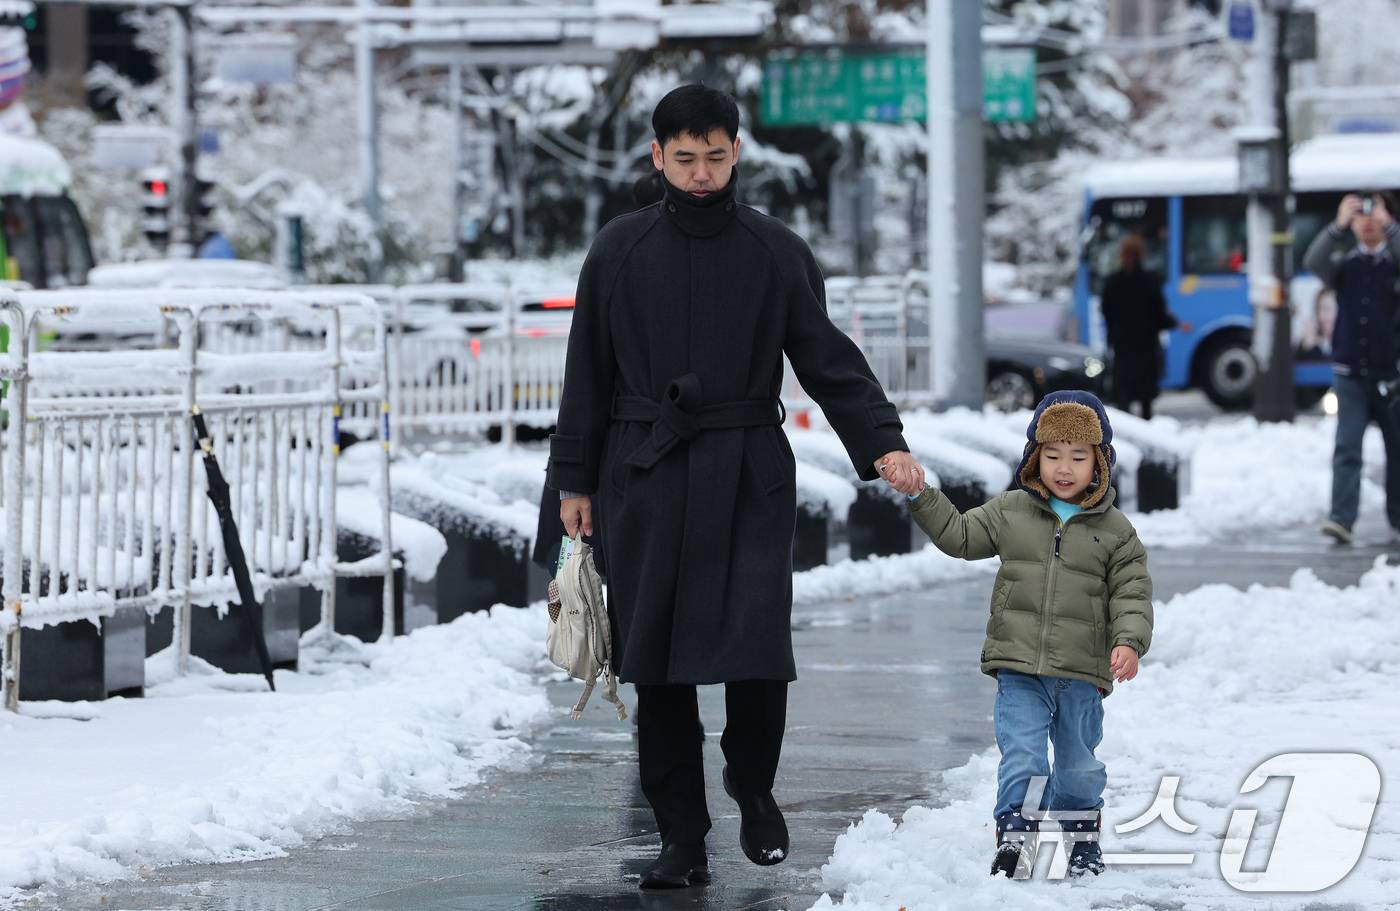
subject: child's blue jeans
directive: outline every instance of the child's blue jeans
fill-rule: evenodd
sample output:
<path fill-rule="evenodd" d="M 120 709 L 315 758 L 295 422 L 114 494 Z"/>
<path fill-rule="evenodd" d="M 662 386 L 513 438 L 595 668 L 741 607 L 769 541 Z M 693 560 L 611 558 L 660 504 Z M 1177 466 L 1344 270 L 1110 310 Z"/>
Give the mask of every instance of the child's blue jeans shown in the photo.
<path fill-rule="evenodd" d="M 1102 797 L 1107 778 L 1104 764 L 1096 759 L 1093 752 L 1102 740 L 1103 697 L 1096 685 L 1082 680 L 1025 674 L 1004 669 L 998 671 L 998 686 L 994 712 L 995 739 L 1002 754 L 999 767 L 996 816 L 1015 810 L 1021 812 L 1032 776 L 1048 777 L 1042 804 L 1029 810 L 1097 810 L 1103 807 Z M 1046 745 L 1054 745 L 1054 766 L 1052 770 Z"/>

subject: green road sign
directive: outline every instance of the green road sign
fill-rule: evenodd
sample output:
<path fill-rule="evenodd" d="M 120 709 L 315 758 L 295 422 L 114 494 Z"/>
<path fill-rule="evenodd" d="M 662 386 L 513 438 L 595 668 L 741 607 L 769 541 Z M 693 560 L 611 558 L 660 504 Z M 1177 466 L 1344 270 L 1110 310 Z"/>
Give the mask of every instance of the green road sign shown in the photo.
<path fill-rule="evenodd" d="M 927 109 L 925 54 L 917 53 L 847 56 L 835 52 L 818 55 L 770 58 L 765 64 L 760 120 L 767 126 L 790 126 L 869 121 L 925 121 Z M 1029 121 L 1035 119 L 1036 57 L 1034 48 L 989 48 L 984 51 L 985 110 L 989 121 Z"/>
<path fill-rule="evenodd" d="M 1034 48 L 1012 47 L 985 47 L 982 55 L 983 77 L 984 116 L 988 122 L 1034 122 L 1036 114 L 1036 87 L 1037 55 Z"/>

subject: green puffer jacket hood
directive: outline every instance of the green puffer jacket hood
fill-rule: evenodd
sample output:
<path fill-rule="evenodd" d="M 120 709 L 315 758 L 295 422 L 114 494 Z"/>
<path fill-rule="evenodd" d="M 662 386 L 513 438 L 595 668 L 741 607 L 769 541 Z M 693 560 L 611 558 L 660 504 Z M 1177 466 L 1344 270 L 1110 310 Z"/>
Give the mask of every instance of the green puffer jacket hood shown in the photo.
<path fill-rule="evenodd" d="M 910 504 L 914 519 L 940 550 L 952 556 L 973 560 L 1000 555 L 1002 562 L 996 577 L 981 664 L 983 672 L 994 676 L 1002 667 L 1025 673 L 1085 680 L 1111 693 L 1110 653 L 1116 645 L 1129 645 L 1141 656 L 1150 647 L 1153 621 L 1152 584 L 1147 568 L 1146 551 L 1127 517 L 1113 505 L 1114 491 L 1105 486 L 1097 502 L 1062 523 L 1045 499 L 1024 489 L 1010 490 L 962 515 L 940 491 L 928 487 Z"/>

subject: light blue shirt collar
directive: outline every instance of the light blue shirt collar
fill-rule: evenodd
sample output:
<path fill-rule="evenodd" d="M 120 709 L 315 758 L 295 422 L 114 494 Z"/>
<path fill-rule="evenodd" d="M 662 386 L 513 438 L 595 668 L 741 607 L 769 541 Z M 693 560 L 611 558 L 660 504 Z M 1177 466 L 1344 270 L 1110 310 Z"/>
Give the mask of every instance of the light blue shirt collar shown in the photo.
<path fill-rule="evenodd" d="M 1082 510 L 1082 506 L 1070 503 L 1052 495 L 1049 498 L 1049 504 L 1052 509 L 1060 519 L 1062 524 L 1067 522 L 1070 518 Z"/>

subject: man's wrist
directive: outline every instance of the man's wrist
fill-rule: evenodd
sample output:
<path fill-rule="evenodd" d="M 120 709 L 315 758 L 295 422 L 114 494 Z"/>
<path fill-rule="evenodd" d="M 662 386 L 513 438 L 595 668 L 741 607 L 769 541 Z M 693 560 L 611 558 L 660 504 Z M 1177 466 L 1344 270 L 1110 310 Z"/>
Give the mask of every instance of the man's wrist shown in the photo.
<path fill-rule="evenodd" d="M 580 498 L 587 497 L 590 495 L 571 491 L 559 491 L 560 500 L 575 498 Z"/>

